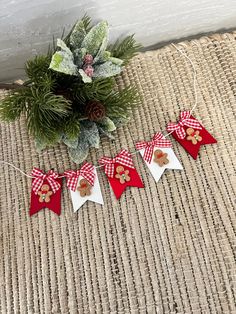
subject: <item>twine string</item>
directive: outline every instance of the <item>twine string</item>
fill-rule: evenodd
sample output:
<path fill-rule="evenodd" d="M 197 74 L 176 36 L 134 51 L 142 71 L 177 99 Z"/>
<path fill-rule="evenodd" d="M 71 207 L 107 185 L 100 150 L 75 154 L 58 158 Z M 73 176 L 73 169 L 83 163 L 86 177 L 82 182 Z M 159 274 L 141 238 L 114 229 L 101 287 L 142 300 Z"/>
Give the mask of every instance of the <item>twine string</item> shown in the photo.
<path fill-rule="evenodd" d="M 192 61 L 187 55 L 185 52 L 184 52 L 173 43 L 171 45 L 179 52 L 181 56 L 182 56 L 188 60 L 192 68 L 193 72 L 193 84 L 194 100 L 194 104 L 190 111 L 190 114 L 192 114 L 196 107 L 198 102 L 197 93 L 197 76 L 196 69 L 193 62 Z M 3 164 L 11 167 L 25 176 L 32 179 L 37 178 L 26 173 L 19 168 L 17 167 L 13 164 L 6 161 L 0 160 L 0 164 Z M 136 155 L 139 151 L 140 150 L 138 150 L 131 151 L 130 155 Z M 171 135 L 174 131 L 174 130 L 164 135 L 165 138 Z M 98 169 L 104 167 L 104 165 L 99 165 L 95 166 L 95 169 Z M 61 178 L 66 177 L 63 175 L 61 175 L 57 178 Z M 159 132 L 163 133 L 167 131 L 166 130 L 162 131 Z"/>

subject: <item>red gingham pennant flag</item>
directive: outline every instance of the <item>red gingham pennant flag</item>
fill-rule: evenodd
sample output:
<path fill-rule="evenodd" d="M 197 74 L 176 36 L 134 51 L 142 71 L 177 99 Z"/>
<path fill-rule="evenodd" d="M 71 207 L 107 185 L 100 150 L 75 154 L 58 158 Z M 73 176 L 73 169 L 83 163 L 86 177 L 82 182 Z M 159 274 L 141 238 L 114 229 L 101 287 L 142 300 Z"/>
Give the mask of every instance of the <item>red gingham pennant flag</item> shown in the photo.
<path fill-rule="evenodd" d="M 187 152 L 195 159 L 197 158 L 199 150 L 200 150 L 200 146 L 204 145 L 217 143 L 216 139 L 205 129 L 195 117 L 193 117 L 189 111 L 185 111 L 180 113 L 180 119 L 178 123 L 169 123 L 167 127 L 168 130 L 178 143 L 180 143 Z M 193 141 L 194 138 L 194 143 Z"/>
<path fill-rule="evenodd" d="M 30 209 L 30 216 L 34 215 L 42 209 L 46 208 L 52 211 L 58 215 L 60 215 L 61 211 L 61 203 L 60 205 L 61 197 L 61 193 L 62 179 L 57 173 L 50 169 L 46 174 L 41 170 L 37 168 L 33 168 L 31 173 L 33 177 L 32 182 L 31 200 Z M 48 199 L 41 198 L 43 191 L 47 194 L 47 191 L 50 193 Z M 44 190 L 40 189 L 44 186 L 42 185 L 50 186 L 52 191 Z"/>
<path fill-rule="evenodd" d="M 152 158 L 153 154 L 154 147 L 162 147 L 167 148 L 172 146 L 171 141 L 165 138 L 163 134 L 161 132 L 157 132 L 153 137 L 151 141 L 148 142 L 142 141 L 136 143 L 136 149 L 138 150 L 145 149 L 143 159 L 149 163 L 151 163 Z"/>
<path fill-rule="evenodd" d="M 184 111 L 180 113 L 180 120 L 176 123 L 171 122 L 167 124 L 167 129 L 169 132 L 173 132 L 175 131 L 178 137 L 178 138 L 183 139 L 185 138 L 186 134 L 184 127 L 185 126 L 191 127 L 192 128 L 201 130 L 202 128 L 201 124 L 195 119 L 191 118 L 191 114 L 190 111 Z"/>
<path fill-rule="evenodd" d="M 144 187 L 142 181 L 133 164 L 132 155 L 126 150 L 122 150 L 117 156 L 113 158 L 106 157 L 100 158 L 99 163 L 104 167 L 104 171 L 108 178 L 111 187 L 117 199 L 119 199 L 123 192 L 128 186 L 141 188 Z M 124 181 L 120 179 L 120 172 L 124 173 L 128 176 L 128 180 L 126 176 Z M 121 166 L 121 172 L 117 171 Z"/>
<path fill-rule="evenodd" d="M 50 170 L 46 173 L 45 173 L 41 170 L 37 168 L 33 168 L 31 175 L 35 178 L 34 179 L 32 185 L 32 189 L 36 195 L 37 195 L 43 184 L 44 180 L 46 180 L 49 184 L 54 194 L 61 188 L 61 184 L 54 179 L 57 179 L 59 175 L 55 172 L 52 170 Z"/>
<path fill-rule="evenodd" d="M 126 166 L 130 168 L 135 169 L 135 167 L 134 167 L 131 154 L 126 150 L 124 149 L 115 157 L 114 158 L 106 157 L 102 157 L 99 161 L 100 164 L 104 166 L 105 169 L 104 169 L 107 176 L 113 178 L 114 176 L 114 164 L 117 163 Z"/>
<path fill-rule="evenodd" d="M 87 162 L 80 168 L 81 169 L 74 171 L 72 170 L 68 170 L 64 172 L 65 177 L 66 175 L 67 181 L 67 187 L 71 190 L 75 192 L 77 186 L 78 180 L 78 179 L 80 175 L 85 179 L 93 186 L 94 184 L 95 179 L 94 166 L 91 164 Z"/>

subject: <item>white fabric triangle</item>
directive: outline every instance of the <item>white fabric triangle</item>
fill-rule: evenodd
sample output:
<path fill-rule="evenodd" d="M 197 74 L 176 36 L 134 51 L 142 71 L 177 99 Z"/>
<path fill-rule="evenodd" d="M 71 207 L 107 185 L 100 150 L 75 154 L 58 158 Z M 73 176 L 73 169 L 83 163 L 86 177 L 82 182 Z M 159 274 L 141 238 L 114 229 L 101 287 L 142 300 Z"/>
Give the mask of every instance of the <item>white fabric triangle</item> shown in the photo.
<path fill-rule="evenodd" d="M 96 169 L 94 169 L 95 174 L 95 178 L 94 185 L 91 190 L 91 195 L 87 196 L 81 197 L 79 191 L 78 192 L 77 188 L 75 192 L 70 190 L 71 196 L 74 212 L 76 212 L 85 202 L 89 200 L 102 205 L 104 204 L 100 186 L 98 177 Z M 77 187 L 79 186 L 79 181 L 84 177 L 80 176 L 79 176 Z"/>
<path fill-rule="evenodd" d="M 167 165 L 163 165 L 161 168 L 156 162 L 152 161 L 154 160 L 154 154 L 153 154 L 151 163 L 150 164 L 144 160 L 154 178 L 156 182 L 158 182 L 166 168 L 167 169 L 174 169 L 183 170 L 183 168 L 172 149 L 173 148 L 161 148 L 155 147 L 153 151 L 154 153 L 155 149 L 161 149 L 163 152 L 168 154 L 168 158 L 169 162 Z M 145 149 L 142 149 L 139 151 L 142 157 L 143 157 Z"/>

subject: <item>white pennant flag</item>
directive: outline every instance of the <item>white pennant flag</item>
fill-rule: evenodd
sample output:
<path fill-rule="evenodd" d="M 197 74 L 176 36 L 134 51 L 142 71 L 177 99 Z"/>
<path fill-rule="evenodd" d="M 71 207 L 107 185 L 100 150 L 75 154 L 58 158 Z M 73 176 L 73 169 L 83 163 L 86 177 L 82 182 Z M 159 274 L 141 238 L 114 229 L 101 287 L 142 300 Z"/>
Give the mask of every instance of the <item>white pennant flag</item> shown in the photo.
<path fill-rule="evenodd" d="M 81 168 L 76 170 L 68 170 L 64 172 L 64 176 L 66 177 L 66 181 L 68 189 L 70 190 L 71 198 L 73 206 L 75 212 L 87 201 L 91 201 L 103 205 L 103 199 L 101 190 L 96 169 L 91 163 L 85 162 Z"/>
<path fill-rule="evenodd" d="M 166 169 L 176 169 L 183 170 L 182 166 L 174 153 L 172 149 L 172 145 L 169 139 L 166 138 L 161 132 L 157 132 L 152 138 L 152 140 L 147 142 L 145 141 L 141 141 L 136 143 L 136 147 L 139 151 L 149 169 L 153 176 L 156 182 L 158 182 L 163 173 Z"/>
<path fill-rule="evenodd" d="M 162 175 L 166 168 L 167 169 L 172 169 L 183 170 L 183 168 L 172 149 L 173 148 L 167 147 L 169 148 L 160 147 L 162 148 L 156 147 L 154 147 L 152 158 L 150 163 L 149 163 L 145 160 L 144 160 L 149 169 L 153 176 L 156 182 L 158 182 Z M 139 151 L 142 157 L 144 156 L 145 149 L 144 149 L 139 150 Z"/>
<path fill-rule="evenodd" d="M 104 204 L 100 186 L 98 177 L 96 169 L 94 168 L 95 177 L 94 184 L 95 185 L 91 186 L 90 195 L 81 196 L 80 191 L 77 189 L 80 187 L 80 183 L 82 179 L 85 179 L 81 175 L 79 176 L 77 186 L 75 191 L 70 190 L 71 197 L 74 211 L 75 213 L 86 201 L 90 201 L 101 204 L 102 205 Z"/>

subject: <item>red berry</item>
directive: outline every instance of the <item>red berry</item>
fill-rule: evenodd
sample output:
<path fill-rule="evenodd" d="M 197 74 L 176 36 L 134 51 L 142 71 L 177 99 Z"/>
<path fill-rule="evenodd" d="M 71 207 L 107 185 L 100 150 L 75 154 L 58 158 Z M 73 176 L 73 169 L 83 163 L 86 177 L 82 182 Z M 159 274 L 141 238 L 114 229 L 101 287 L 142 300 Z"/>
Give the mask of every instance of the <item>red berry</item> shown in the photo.
<path fill-rule="evenodd" d="M 84 60 L 83 60 L 86 65 L 92 64 L 93 62 L 93 56 L 91 54 L 87 54 L 84 56 Z"/>
<path fill-rule="evenodd" d="M 85 72 L 87 76 L 92 77 L 94 72 L 94 68 L 90 65 L 86 65 L 84 68 L 84 72 Z"/>

